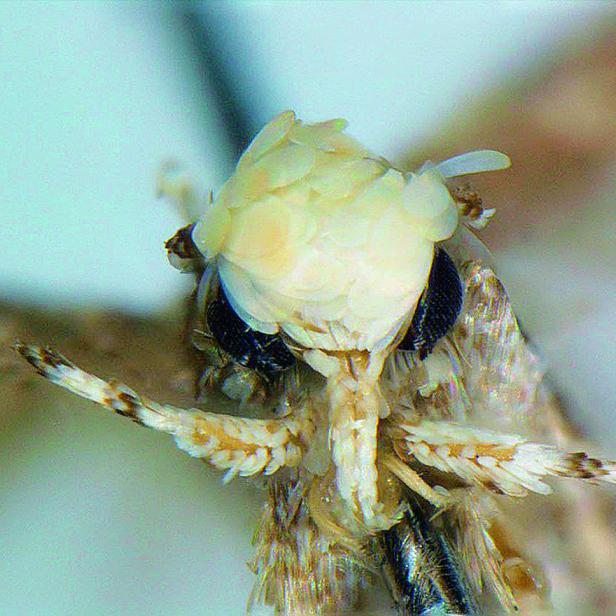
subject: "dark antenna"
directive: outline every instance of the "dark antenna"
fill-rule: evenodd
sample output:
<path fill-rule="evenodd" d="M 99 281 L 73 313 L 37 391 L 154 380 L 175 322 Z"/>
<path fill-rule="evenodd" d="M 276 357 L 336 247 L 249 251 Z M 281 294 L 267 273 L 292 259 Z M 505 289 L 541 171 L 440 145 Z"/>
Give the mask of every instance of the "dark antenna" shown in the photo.
<path fill-rule="evenodd" d="M 184 36 L 198 65 L 204 83 L 204 101 L 206 96 L 210 99 L 214 97 L 217 110 L 222 119 L 226 135 L 231 147 L 235 163 L 258 129 L 256 113 L 242 105 L 236 84 L 239 83 L 240 76 L 234 69 L 234 50 L 225 42 L 225 33 L 228 28 L 216 11 L 202 5 L 198 9 L 187 4 L 185 9 L 180 11 L 180 21 Z"/>

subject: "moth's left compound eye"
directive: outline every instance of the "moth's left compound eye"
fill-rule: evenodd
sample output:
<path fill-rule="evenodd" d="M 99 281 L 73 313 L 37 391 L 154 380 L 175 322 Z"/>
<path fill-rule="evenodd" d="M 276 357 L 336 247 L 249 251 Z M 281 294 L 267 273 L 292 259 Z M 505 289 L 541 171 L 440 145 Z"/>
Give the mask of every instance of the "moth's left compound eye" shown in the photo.
<path fill-rule="evenodd" d="M 295 363 L 295 358 L 289 350 L 279 334 L 266 334 L 253 330 L 235 313 L 222 288 L 220 287 L 218 297 L 209 304 L 206 317 L 207 323 L 211 333 L 219 346 L 237 362 L 266 376 L 272 376 L 289 368 Z"/>
<path fill-rule="evenodd" d="M 296 359 L 287 347 L 281 336 L 277 334 L 266 334 L 253 330 L 238 316 L 228 300 L 222 287 L 218 287 L 216 298 L 208 304 L 206 311 L 206 322 L 213 337 L 220 348 L 231 356 L 234 361 L 265 376 L 270 377 L 289 368 L 296 363 Z M 203 269 L 202 255 L 194 244 L 191 235 L 194 223 L 180 229 L 165 243 L 170 263 L 179 270 L 186 272 Z"/>
<path fill-rule="evenodd" d="M 435 248 L 435 252 L 427 286 L 419 300 L 410 326 L 402 341 L 397 348 L 401 350 L 417 351 L 420 359 L 424 359 L 433 349 L 436 344 L 453 326 L 461 310 L 463 301 L 463 286 L 455 265 L 447 253 L 442 248 Z"/>

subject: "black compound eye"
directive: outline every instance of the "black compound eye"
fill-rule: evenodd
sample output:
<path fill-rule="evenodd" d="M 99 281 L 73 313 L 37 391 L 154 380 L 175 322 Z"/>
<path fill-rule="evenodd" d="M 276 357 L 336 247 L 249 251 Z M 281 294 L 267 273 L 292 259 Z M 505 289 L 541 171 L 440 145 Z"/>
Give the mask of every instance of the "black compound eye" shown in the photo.
<path fill-rule="evenodd" d="M 209 329 L 219 346 L 238 363 L 267 376 L 271 376 L 292 366 L 295 362 L 295 358 L 289 350 L 280 335 L 275 334 L 271 335 L 258 332 L 252 329 L 238 317 L 228 300 L 222 288 L 220 288 L 218 298 L 210 303 L 207 310 L 206 318 Z"/>
<path fill-rule="evenodd" d="M 463 286 L 455 265 L 447 253 L 442 249 L 436 247 L 428 284 L 418 303 L 410 326 L 398 349 L 418 352 L 420 359 L 424 359 L 433 349 L 438 340 L 446 334 L 454 324 L 461 310 L 463 301 Z"/>

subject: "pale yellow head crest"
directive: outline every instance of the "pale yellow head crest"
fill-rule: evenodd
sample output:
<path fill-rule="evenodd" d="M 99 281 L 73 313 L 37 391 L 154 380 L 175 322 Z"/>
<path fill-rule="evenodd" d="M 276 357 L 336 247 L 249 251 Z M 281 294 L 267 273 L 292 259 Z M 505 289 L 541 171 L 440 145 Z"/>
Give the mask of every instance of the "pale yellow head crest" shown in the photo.
<path fill-rule="evenodd" d="M 238 163 L 237 168 L 193 230 L 193 239 L 206 258 L 215 262 L 225 291 L 237 313 L 254 329 L 268 334 L 282 330 L 299 345 L 311 349 L 342 350 L 371 350 L 386 346 L 407 320 L 426 284 L 432 261 L 434 243 L 451 237 L 458 224 L 458 209 L 445 184 L 447 177 L 508 166 L 508 157 L 492 151 L 470 153 L 436 165 L 428 163 L 417 173 L 403 173 L 370 152 L 343 132 L 347 125 L 343 119 L 305 125 L 290 110 L 275 117 L 255 138 Z"/>

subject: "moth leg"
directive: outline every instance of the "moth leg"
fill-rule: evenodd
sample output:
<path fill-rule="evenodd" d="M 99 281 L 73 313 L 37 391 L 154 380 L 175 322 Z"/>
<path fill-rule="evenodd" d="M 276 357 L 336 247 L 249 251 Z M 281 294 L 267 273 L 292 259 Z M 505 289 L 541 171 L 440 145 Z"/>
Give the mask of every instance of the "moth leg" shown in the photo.
<path fill-rule="evenodd" d="M 195 457 L 203 459 L 216 468 L 227 471 L 224 480 L 228 481 L 237 475 L 248 476 L 260 473 L 270 475 L 282 467 L 293 467 L 298 465 L 302 457 L 304 447 L 302 439 L 310 436 L 304 432 L 310 430 L 311 424 L 299 418 L 288 417 L 268 420 L 245 418 L 207 412 L 196 409 L 184 409 L 165 404 L 161 404 L 141 396 L 125 385 L 114 380 L 106 381 L 83 371 L 54 350 L 18 343 L 14 347 L 42 376 L 72 392 L 107 407 L 139 424 L 172 435 L 178 447 Z"/>
<path fill-rule="evenodd" d="M 450 499 L 447 495 L 435 489 L 422 479 L 420 475 L 398 457 L 389 453 L 385 453 L 380 458 L 383 465 L 410 489 L 436 507 L 445 507 L 450 503 Z"/>
<path fill-rule="evenodd" d="M 516 497 L 525 496 L 529 491 L 548 495 L 552 488 L 541 480 L 547 476 L 558 476 L 616 483 L 616 462 L 593 458 L 584 453 L 568 453 L 553 446 L 528 441 L 520 436 L 479 429 L 443 421 L 423 421 L 416 424 L 399 425 L 396 429 L 398 433 L 394 438 L 394 449 L 402 460 L 409 461 L 414 458 L 423 465 L 436 468 L 443 472 L 455 474 L 470 485 L 480 485 L 498 493 Z"/>
<path fill-rule="evenodd" d="M 376 465 L 379 412 L 382 408 L 382 400 L 375 375 L 381 374 L 382 358 L 372 359 L 366 354 L 360 352 L 354 354 L 348 353 L 339 358 L 335 358 L 333 363 L 337 365 L 328 378 L 326 389 L 330 412 L 329 417 L 329 434 L 332 456 L 336 470 L 336 482 L 339 494 L 352 512 L 360 514 L 365 524 L 373 528 L 388 528 L 389 520 L 383 514 L 383 505 L 379 502 L 378 487 L 378 474 Z M 376 362 L 381 362 L 377 371 L 373 367 Z"/>

